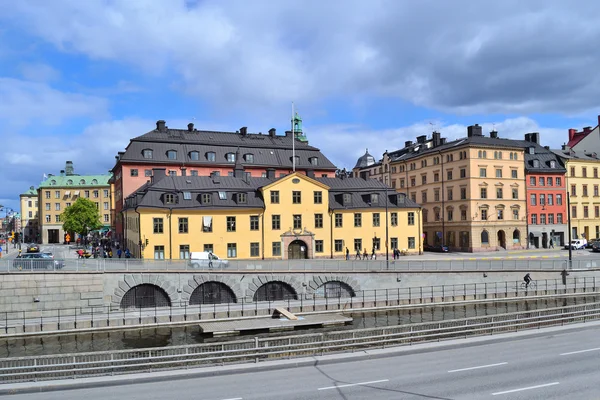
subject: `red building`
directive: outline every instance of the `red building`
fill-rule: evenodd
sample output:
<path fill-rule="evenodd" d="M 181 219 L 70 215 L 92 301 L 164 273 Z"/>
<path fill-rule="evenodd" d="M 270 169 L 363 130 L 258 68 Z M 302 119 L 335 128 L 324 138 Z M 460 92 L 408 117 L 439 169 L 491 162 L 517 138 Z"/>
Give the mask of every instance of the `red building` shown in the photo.
<path fill-rule="evenodd" d="M 296 115 L 293 121 L 294 127 L 294 135 L 290 130 L 283 135 L 277 135 L 275 129 L 269 129 L 268 134 L 256 133 L 248 133 L 246 127 L 242 127 L 238 132 L 199 131 L 190 123 L 186 129 L 169 129 L 163 120 L 157 121 L 155 129 L 131 140 L 124 152 L 119 152 L 116 157 L 116 163 L 112 170 L 114 182 L 114 229 L 118 240 L 123 239 L 123 223 L 121 214 L 125 198 L 150 180 L 153 168 L 165 168 L 170 176 L 209 176 L 212 172 L 224 176 L 233 175 L 236 158 L 240 158 L 246 174 L 253 177 L 267 177 L 267 169 L 274 170 L 276 178 L 291 173 L 294 167 L 300 172 L 312 171 L 316 177 L 335 177 L 336 166 L 322 154 L 318 148 L 309 145 L 302 130 L 302 119 Z"/>
<path fill-rule="evenodd" d="M 525 137 L 525 167 L 527 202 L 528 234 L 529 247 L 542 248 L 548 248 L 552 245 L 556 247 L 563 246 L 568 237 L 568 230 L 566 210 L 566 170 L 560 158 L 546 147 L 539 146 L 539 133 L 527 133 Z"/>

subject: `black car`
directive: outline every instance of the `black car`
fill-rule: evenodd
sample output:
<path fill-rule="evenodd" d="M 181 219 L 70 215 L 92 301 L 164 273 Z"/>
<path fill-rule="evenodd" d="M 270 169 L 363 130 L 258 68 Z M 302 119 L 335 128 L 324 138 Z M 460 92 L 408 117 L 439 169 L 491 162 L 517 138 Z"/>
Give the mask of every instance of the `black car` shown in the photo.
<path fill-rule="evenodd" d="M 27 253 L 38 253 L 40 252 L 40 248 L 39 245 L 35 244 L 32 243 L 27 246 Z"/>
<path fill-rule="evenodd" d="M 595 252 L 600 252 L 600 241 L 597 241 L 593 243 L 592 247 L 592 251 Z"/>
<path fill-rule="evenodd" d="M 431 245 L 425 244 L 424 247 L 424 251 L 439 252 L 449 252 L 449 250 L 448 246 L 436 245 Z"/>
<path fill-rule="evenodd" d="M 26 254 L 22 254 L 13 260 L 12 264 L 14 269 L 23 270 L 37 270 L 41 269 L 46 270 L 56 270 L 64 268 L 64 261 L 60 260 L 54 260 L 53 255 L 49 253 L 28 253 Z"/>

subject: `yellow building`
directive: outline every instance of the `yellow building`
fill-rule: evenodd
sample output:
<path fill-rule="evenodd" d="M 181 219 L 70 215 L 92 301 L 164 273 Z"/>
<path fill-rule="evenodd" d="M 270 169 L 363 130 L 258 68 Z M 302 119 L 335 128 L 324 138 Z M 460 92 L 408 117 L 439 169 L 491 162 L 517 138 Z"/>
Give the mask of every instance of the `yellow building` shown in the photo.
<path fill-rule="evenodd" d="M 151 184 L 143 187 L 127 198 L 124 213 L 126 245 L 135 257 L 162 259 L 187 259 L 190 252 L 211 251 L 222 259 L 289 259 L 312 258 L 344 258 L 347 251 L 353 259 L 356 252 L 381 255 L 386 253 L 385 238 L 389 239 L 389 254 L 391 258 L 393 248 L 405 249 L 410 253 L 422 252 L 420 208 L 403 195 L 387 189 L 380 181 L 355 178 L 315 178 L 313 174 L 295 173 L 276 179 L 274 170 L 268 170 L 265 178 L 247 177 L 241 165 L 237 165 L 233 176 L 223 177 L 214 174 L 210 177 L 188 176 L 166 176 L 164 169 L 154 169 Z M 386 213 L 386 193 L 389 200 Z"/>
<path fill-rule="evenodd" d="M 571 231 L 572 239 L 584 238 L 588 240 L 600 237 L 600 181 L 599 177 L 600 161 L 596 153 L 587 153 L 566 148 L 567 149 L 554 151 L 559 156 L 564 160 L 566 169 L 566 189 L 568 193 L 570 202 Z"/>
<path fill-rule="evenodd" d="M 21 232 L 23 236 L 22 240 L 26 243 L 33 242 L 37 242 L 39 238 L 38 236 L 39 232 L 38 215 L 38 196 L 36 188 L 32 186 L 28 190 L 20 195 Z"/>
<path fill-rule="evenodd" d="M 478 252 L 502 249 L 520 249 L 525 247 L 527 227 L 524 151 L 522 141 L 499 138 L 496 132 L 492 132 L 489 137 L 483 136 L 480 125 L 469 126 L 467 137 L 448 142 L 436 131 L 428 141 L 425 136 L 418 137 L 416 143 L 407 141 L 403 149 L 384 154 L 380 162 L 370 165 L 362 157 L 353 171 L 354 176 L 369 176 L 385 182 L 390 182 L 392 187 L 422 207 L 425 243 L 432 246 L 444 245 L 453 250 Z"/>
<path fill-rule="evenodd" d="M 111 198 L 109 180 L 112 175 L 75 175 L 72 162 L 67 161 L 66 168 L 58 176 L 50 174 L 39 186 L 37 195 L 39 204 L 39 229 L 42 243 L 62 243 L 65 239 L 65 233 L 62 228 L 62 223 L 60 219 L 62 212 L 80 197 L 84 197 L 95 203 L 99 211 L 104 230 L 109 230 L 111 221 Z M 76 237 L 70 240 L 75 241 Z"/>

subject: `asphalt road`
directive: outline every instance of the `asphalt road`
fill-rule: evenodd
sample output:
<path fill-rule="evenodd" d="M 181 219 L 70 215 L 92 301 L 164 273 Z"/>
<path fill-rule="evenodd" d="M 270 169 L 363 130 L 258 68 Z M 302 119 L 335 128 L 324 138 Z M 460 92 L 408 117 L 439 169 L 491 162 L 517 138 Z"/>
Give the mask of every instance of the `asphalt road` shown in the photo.
<path fill-rule="evenodd" d="M 332 399 L 509 399 L 600 399 L 600 369 L 597 364 L 600 353 L 600 328 L 586 330 L 554 333 L 547 336 L 422 353 L 317 366 L 262 371 L 151 383 L 15 395 L 9 397 L 15 400 L 62 400 L 77 399 L 96 400 L 117 399 L 140 400 L 189 399 L 199 400 Z"/>

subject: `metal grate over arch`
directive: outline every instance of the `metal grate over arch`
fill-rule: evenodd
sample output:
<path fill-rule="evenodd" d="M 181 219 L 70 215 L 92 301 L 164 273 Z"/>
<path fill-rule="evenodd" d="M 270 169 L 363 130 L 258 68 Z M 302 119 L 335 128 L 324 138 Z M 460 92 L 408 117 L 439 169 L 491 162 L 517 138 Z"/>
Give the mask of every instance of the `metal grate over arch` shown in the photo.
<path fill-rule="evenodd" d="M 271 281 L 273 282 L 268 282 L 259 287 L 255 293 L 253 299 L 255 301 L 269 301 L 292 300 L 297 300 L 298 298 L 296 291 L 288 284 L 284 282 L 278 281 Z"/>
<path fill-rule="evenodd" d="M 155 285 L 149 284 L 142 284 L 133 287 L 126 292 L 120 303 L 120 309 L 137 308 L 144 308 L 167 307 L 171 306 L 171 302 L 166 292 L 161 288 Z"/>
<path fill-rule="evenodd" d="M 212 281 L 205 282 L 198 286 L 191 294 L 189 303 L 190 305 L 207 304 L 236 303 L 237 299 L 232 289 L 228 286 L 220 282 Z"/>
<path fill-rule="evenodd" d="M 315 297 L 328 298 L 342 298 L 355 297 L 355 293 L 351 286 L 343 282 L 339 281 L 328 281 L 315 290 Z"/>

